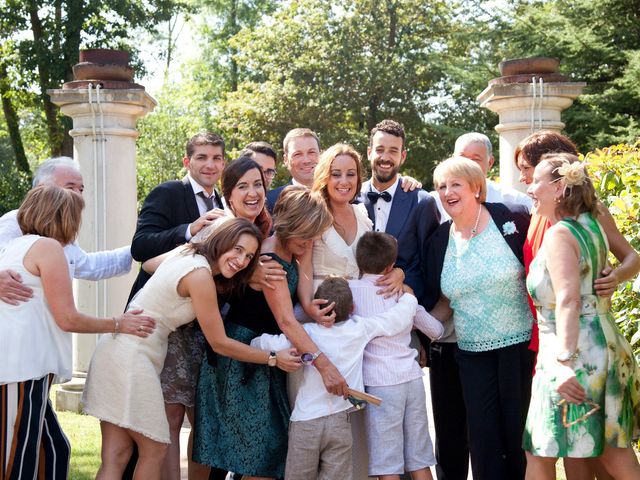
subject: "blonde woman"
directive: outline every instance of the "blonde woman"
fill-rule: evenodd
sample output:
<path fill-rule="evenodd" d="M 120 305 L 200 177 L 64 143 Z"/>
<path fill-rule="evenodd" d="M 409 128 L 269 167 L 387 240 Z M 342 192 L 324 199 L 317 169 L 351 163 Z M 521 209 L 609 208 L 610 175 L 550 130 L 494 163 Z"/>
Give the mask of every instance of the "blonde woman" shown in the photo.
<path fill-rule="evenodd" d="M 55 378 L 65 381 L 72 377 L 72 345 L 71 332 L 84 333 L 111 333 L 115 336 L 124 333 L 145 338 L 154 331 L 155 320 L 139 314 L 143 311 L 138 309 L 112 318 L 97 318 L 78 312 L 75 307 L 68 264 L 62 247 L 73 242 L 78 234 L 84 202 L 79 194 L 54 186 L 39 186 L 28 193 L 17 214 L 18 223 L 24 235 L 9 242 L 0 256 L 0 270 L 9 268 L 21 274 L 25 285 L 33 290 L 33 299 L 15 306 L 0 301 L 0 394 L 2 409 L 0 418 L 0 478 L 35 478 L 40 468 L 47 479 L 67 479 L 70 447 L 49 400 L 49 389 Z"/>

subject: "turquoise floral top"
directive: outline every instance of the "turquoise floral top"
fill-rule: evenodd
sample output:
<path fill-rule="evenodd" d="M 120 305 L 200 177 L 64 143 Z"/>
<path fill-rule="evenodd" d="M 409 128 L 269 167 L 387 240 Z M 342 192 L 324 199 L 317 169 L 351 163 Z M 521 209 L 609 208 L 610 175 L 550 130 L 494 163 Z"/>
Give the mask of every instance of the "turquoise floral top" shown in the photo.
<path fill-rule="evenodd" d="M 475 352 L 493 350 L 530 340 L 533 318 L 527 302 L 524 269 L 502 236 L 510 234 L 508 229 L 499 230 L 491 218 L 489 224 L 481 233 L 469 240 L 458 240 L 450 236 L 445 256 L 441 278 L 442 293 L 450 300 L 453 311 L 453 318 L 459 349 Z"/>

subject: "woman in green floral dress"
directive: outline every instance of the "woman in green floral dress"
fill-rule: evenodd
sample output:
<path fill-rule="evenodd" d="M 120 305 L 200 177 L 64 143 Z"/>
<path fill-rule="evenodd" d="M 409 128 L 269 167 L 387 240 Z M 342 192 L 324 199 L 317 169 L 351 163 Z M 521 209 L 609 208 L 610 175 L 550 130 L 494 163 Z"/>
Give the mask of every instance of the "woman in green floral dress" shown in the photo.
<path fill-rule="evenodd" d="M 540 251 L 531 265 L 527 285 L 537 310 L 540 333 L 540 348 L 524 439 L 524 447 L 527 452 L 527 479 L 555 479 L 555 462 L 558 457 L 586 458 L 600 456 L 605 468 L 617 479 L 640 479 L 640 466 L 631 446 L 632 440 L 640 437 L 640 377 L 638 367 L 629 344 L 618 331 L 609 309 L 608 300 L 596 295 L 592 284 L 606 265 L 609 246 L 597 219 L 597 202 L 593 186 L 586 174 L 583 164 L 574 156 L 567 154 L 552 154 L 544 157 L 535 170 L 533 182 L 529 188 L 537 213 L 548 218 L 552 225 L 546 234 Z"/>

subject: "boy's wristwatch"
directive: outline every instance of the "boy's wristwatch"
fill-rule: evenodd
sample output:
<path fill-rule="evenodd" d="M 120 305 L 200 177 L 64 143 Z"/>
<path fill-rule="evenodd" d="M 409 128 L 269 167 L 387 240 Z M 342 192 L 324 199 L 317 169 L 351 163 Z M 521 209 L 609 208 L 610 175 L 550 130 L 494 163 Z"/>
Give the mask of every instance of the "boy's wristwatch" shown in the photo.
<path fill-rule="evenodd" d="M 314 362 L 322 353 L 321 351 L 318 351 L 314 353 L 307 352 L 300 355 L 300 359 L 302 364 L 307 365 L 312 365 Z"/>
<path fill-rule="evenodd" d="M 275 367 L 277 364 L 277 356 L 275 351 L 270 351 L 267 364 L 270 367 Z"/>

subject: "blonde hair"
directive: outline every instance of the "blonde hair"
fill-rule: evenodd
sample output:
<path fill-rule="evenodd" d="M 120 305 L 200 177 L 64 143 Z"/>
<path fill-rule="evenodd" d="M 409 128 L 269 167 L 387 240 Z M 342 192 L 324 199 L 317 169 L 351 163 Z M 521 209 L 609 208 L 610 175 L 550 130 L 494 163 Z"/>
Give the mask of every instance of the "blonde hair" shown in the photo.
<path fill-rule="evenodd" d="M 306 187 L 293 185 L 285 188 L 280 195 L 274 207 L 273 218 L 274 216 L 273 230 L 278 239 L 283 243 L 292 238 L 311 239 L 323 234 L 333 223 L 333 217 L 327 206 L 323 197 L 318 192 L 313 192 Z"/>
<path fill-rule="evenodd" d="M 356 164 L 357 182 L 356 190 L 351 201 L 352 203 L 360 193 L 362 181 L 362 164 L 360 155 L 350 144 L 339 143 L 330 147 L 322 153 L 316 166 L 314 173 L 314 179 L 312 189 L 315 192 L 320 192 L 330 206 L 327 191 L 327 187 L 331 174 L 331 168 L 334 160 L 341 155 L 346 155 L 352 158 Z"/>
<path fill-rule="evenodd" d="M 591 180 L 588 176 L 586 169 L 583 164 L 584 176 L 584 183 L 569 186 L 565 184 L 563 195 L 556 206 L 556 211 L 564 215 L 568 215 L 575 218 L 582 213 L 588 212 L 596 219 L 598 215 L 598 202 L 594 186 Z M 550 181 L 554 182 L 565 181 L 559 169 L 565 165 L 580 162 L 577 156 L 567 153 L 550 153 L 542 156 L 540 162 L 536 168 L 546 165 L 550 165 Z"/>
<path fill-rule="evenodd" d="M 29 191 L 19 209 L 17 216 L 18 223 L 23 234 L 34 234 L 55 239 L 63 245 L 71 243 L 76 239 L 80 228 L 82 211 L 84 207 L 84 201 L 80 195 L 72 191 L 48 184 L 43 184 Z"/>
<path fill-rule="evenodd" d="M 478 190 L 479 194 L 478 200 L 481 204 L 486 201 L 487 192 L 486 179 L 482 170 L 476 162 L 460 156 L 454 156 L 443 161 L 435 168 L 433 176 L 434 187 L 436 192 L 441 184 L 446 182 L 447 178 L 452 177 L 456 177 L 461 178 L 468 182 L 471 186 L 472 190 Z"/>

